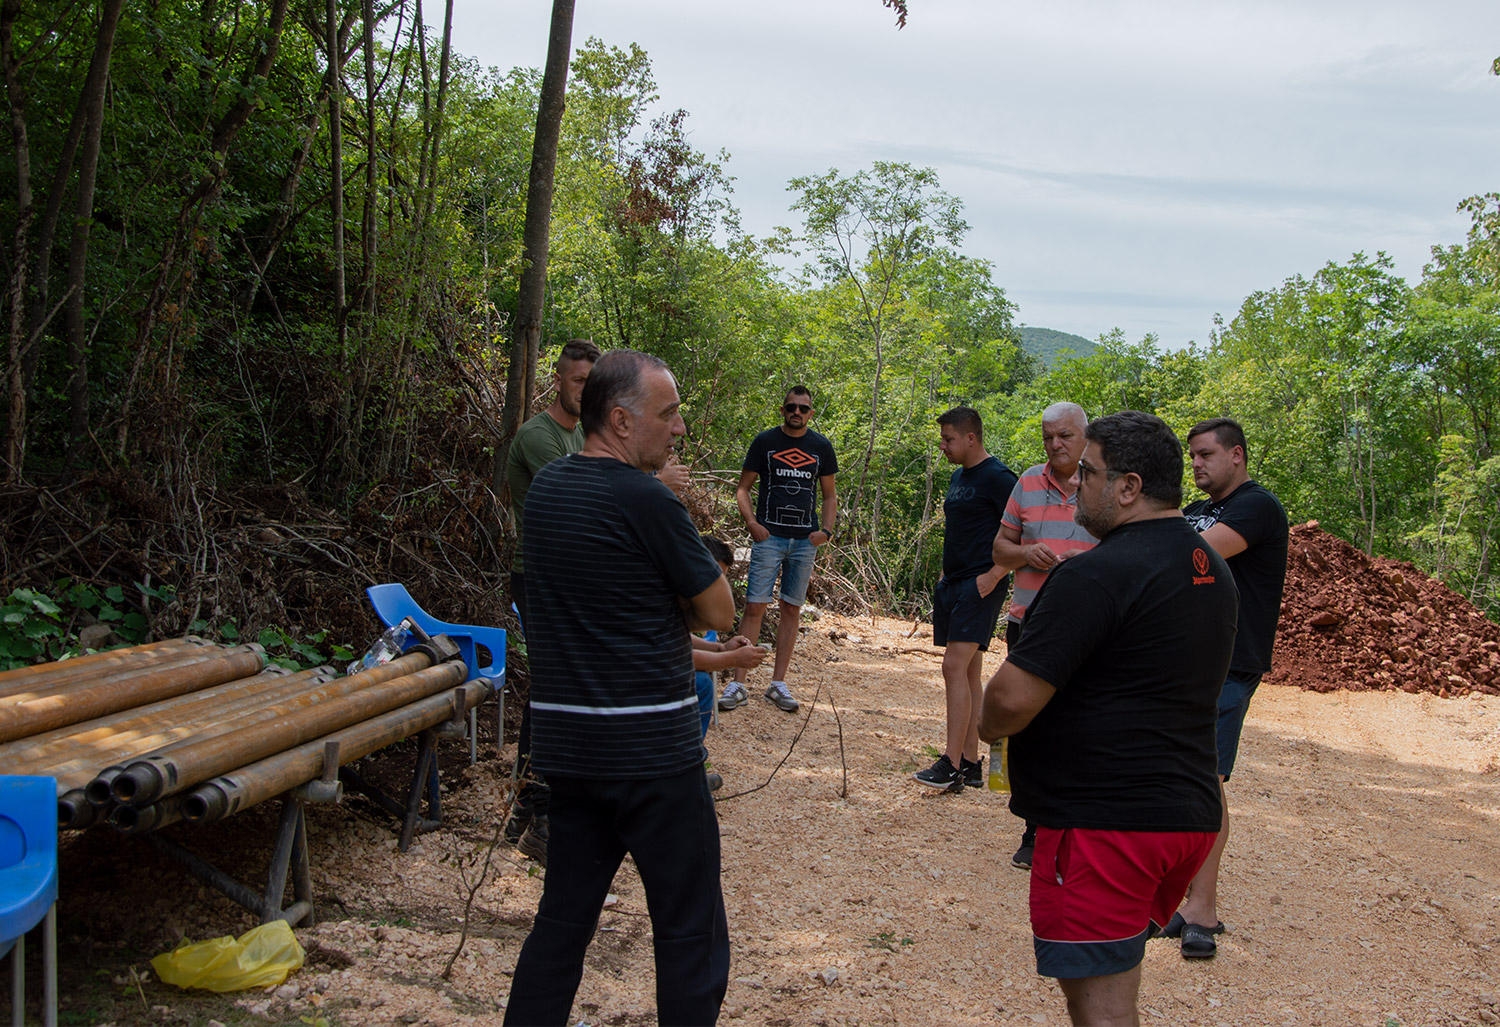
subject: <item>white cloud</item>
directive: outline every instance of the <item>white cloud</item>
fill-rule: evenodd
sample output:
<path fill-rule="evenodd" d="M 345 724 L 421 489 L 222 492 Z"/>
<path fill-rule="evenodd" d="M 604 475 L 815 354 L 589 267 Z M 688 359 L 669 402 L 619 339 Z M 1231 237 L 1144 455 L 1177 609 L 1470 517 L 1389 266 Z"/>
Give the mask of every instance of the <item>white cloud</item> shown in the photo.
<path fill-rule="evenodd" d="M 913 0 L 910 25 L 899 33 L 879 0 L 771 0 L 729 4 L 687 0 L 583 0 L 576 9 L 575 45 L 593 34 L 616 46 L 638 41 L 652 57 L 664 109 L 686 108 L 695 144 L 707 152 L 728 149 L 746 229 L 759 234 L 791 221 L 786 179 L 836 166 L 849 173 L 882 158 L 938 168 L 945 189 L 963 198 L 973 227 L 965 250 L 991 261 L 1025 322 L 1096 336 L 1118 324 L 1133 338 L 1155 330 L 1169 346 L 1207 340 L 1215 311 L 1231 317 L 1246 294 L 1359 252 L 1390 251 L 1403 274 L 1416 277 L 1431 245 L 1460 240 L 1467 224 L 1453 209 L 1463 196 L 1500 187 L 1500 80 L 1485 73 L 1500 48 L 1500 5 L 1488 0 L 1280 2 Z M 462 4 L 455 12 L 457 47 L 488 65 L 540 64 L 545 53 L 548 4 Z"/>

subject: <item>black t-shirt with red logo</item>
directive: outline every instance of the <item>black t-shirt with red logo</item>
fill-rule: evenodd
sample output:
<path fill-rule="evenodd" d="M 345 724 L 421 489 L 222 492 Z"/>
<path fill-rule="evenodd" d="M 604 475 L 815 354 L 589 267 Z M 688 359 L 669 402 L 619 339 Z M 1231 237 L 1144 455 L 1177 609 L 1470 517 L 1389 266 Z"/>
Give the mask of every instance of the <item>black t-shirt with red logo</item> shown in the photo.
<path fill-rule="evenodd" d="M 836 473 L 838 469 L 833 447 L 827 438 L 811 430 L 798 437 L 789 436 L 779 426 L 761 433 L 753 440 L 741 470 L 754 472 L 760 476 L 755 518 L 773 535 L 785 538 L 805 538 L 822 527 L 817 518 L 817 501 L 820 494 L 819 478 Z"/>
<path fill-rule="evenodd" d="M 1190 504 L 1183 510 L 1189 524 L 1201 533 L 1216 524 L 1224 524 L 1243 537 L 1248 547 L 1227 560 L 1241 596 L 1239 631 L 1230 668 L 1236 674 L 1261 675 L 1270 672 L 1287 566 L 1289 534 L 1288 516 L 1276 496 L 1253 480 L 1247 480 L 1222 500 L 1205 499 Z"/>
<path fill-rule="evenodd" d="M 1050 827 L 1132 831 L 1218 831 L 1221 819 L 1215 732 L 1217 698 L 1229 665 L 1237 624 L 1238 592 L 1226 563 L 1181 517 L 1128 522 L 1111 531 L 1094 549 L 1071 556 L 1052 570 L 1027 612 L 1020 639 L 1007 659 L 1058 690 L 1027 727 L 1011 739 L 1012 810 L 1029 821 Z"/>

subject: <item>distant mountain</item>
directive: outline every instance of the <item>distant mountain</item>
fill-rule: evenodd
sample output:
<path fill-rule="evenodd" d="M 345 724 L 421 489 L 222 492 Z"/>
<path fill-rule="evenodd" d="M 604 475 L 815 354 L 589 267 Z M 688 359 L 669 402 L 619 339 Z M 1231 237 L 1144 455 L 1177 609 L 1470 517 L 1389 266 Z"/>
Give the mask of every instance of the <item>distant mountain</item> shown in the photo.
<path fill-rule="evenodd" d="M 1039 358 L 1045 368 L 1050 368 L 1064 358 L 1062 350 L 1071 350 L 1067 358 L 1086 356 L 1092 353 L 1096 347 L 1094 343 L 1084 337 L 1047 328 L 1023 326 L 1020 330 L 1023 351 Z"/>

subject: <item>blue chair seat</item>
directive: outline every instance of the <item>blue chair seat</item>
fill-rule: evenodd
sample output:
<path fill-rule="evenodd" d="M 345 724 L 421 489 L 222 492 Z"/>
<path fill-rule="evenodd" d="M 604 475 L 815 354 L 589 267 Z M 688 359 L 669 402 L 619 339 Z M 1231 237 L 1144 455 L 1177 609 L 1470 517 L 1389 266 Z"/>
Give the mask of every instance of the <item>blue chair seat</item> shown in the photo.
<path fill-rule="evenodd" d="M 45 999 L 43 1023 L 56 1024 L 57 1011 L 55 905 L 58 895 L 57 842 L 57 784 L 55 778 L 36 776 L 0 776 L 0 959 L 14 950 L 12 979 L 14 1011 L 24 1010 L 24 935 L 46 920 L 44 960 Z"/>
<path fill-rule="evenodd" d="M 399 582 L 371 586 L 366 590 L 375 612 L 384 625 L 388 627 L 408 618 L 429 635 L 446 634 L 459 646 L 461 656 L 467 667 L 467 680 L 481 677 L 503 679 L 506 653 L 506 631 L 500 628 L 453 624 L 439 620 L 426 612 Z M 477 644 L 489 649 L 491 663 L 483 667 L 478 663 Z"/>
<path fill-rule="evenodd" d="M 489 679 L 497 700 L 497 751 L 504 745 L 504 700 L 506 648 L 507 632 L 502 628 L 454 624 L 439 620 L 426 612 L 398 582 L 370 586 L 366 591 L 375 612 L 385 626 L 390 627 L 408 618 L 429 636 L 441 634 L 446 635 L 456 643 L 466 667 L 466 680 Z M 477 710 L 469 710 L 470 763 L 477 761 Z M 489 650 L 490 663 L 481 667 L 478 656 L 479 645 Z"/>

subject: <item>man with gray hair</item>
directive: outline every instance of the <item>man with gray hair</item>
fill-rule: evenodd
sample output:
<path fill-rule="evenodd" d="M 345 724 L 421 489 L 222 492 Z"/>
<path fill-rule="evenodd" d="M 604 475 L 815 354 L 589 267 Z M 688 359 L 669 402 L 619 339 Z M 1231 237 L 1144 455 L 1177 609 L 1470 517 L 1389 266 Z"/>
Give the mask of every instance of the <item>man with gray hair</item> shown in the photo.
<path fill-rule="evenodd" d="M 532 760 L 552 786 L 547 872 L 537 914 L 514 971 L 505 1024 L 566 1024 L 603 903 L 625 854 L 630 853 L 645 887 L 656 961 L 657 1023 L 713 1024 L 727 987 L 730 952 L 720 880 L 720 832 L 705 774 L 689 632 L 707 629 L 728 632 L 736 614 L 731 589 L 680 500 L 652 473 L 666 464 L 685 428 L 675 381 L 662 360 L 631 350 L 615 350 L 599 358 L 582 392 L 580 420 L 586 436 L 582 451 L 547 464 L 534 479 L 526 504 L 527 632 L 531 672 Z"/>
<path fill-rule="evenodd" d="M 1042 435 L 1047 461 L 1024 470 L 1008 501 L 993 548 L 994 564 L 1003 571 L 1016 571 L 1006 631 L 1007 650 L 1016 647 L 1028 607 L 1053 568 L 1073 554 L 1094 548 L 1098 541 L 1083 527 L 1075 522 L 1076 496 L 1072 480 L 1084 447 L 1088 416 L 1079 404 L 1064 401 L 1050 404 L 1042 413 Z M 1011 864 L 1019 869 L 1030 869 L 1034 850 L 1036 826 L 1028 822 Z"/>

